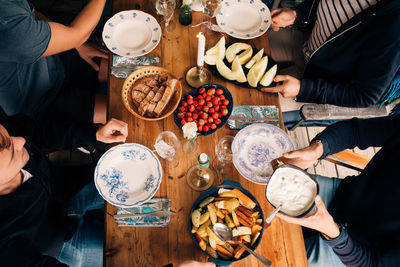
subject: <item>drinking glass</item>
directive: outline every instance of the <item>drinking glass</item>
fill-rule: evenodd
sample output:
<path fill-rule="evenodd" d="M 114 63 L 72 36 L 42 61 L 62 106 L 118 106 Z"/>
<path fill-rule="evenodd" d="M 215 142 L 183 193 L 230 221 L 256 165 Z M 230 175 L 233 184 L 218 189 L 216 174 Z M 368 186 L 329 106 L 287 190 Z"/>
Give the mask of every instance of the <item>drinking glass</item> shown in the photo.
<path fill-rule="evenodd" d="M 175 28 L 175 24 L 172 20 L 173 15 L 175 10 L 176 4 L 175 0 L 157 0 L 155 6 L 158 13 L 164 17 L 164 23 L 166 32 L 172 32 Z"/>
<path fill-rule="evenodd" d="M 211 30 L 212 32 L 214 24 L 211 21 L 212 18 L 216 16 L 216 15 L 219 11 L 221 7 L 222 0 L 202 0 L 203 11 L 207 17 L 207 20 L 200 23 L 196 25 L 192 26 L 193 27 L 199 26 L 203 24 L 205 24 L 207 28 Z"/>
<path fill-rule="evenodd" d="M 169 164 L 168 163 L 169 168 L 174 168 L 178 166 L 179 160 L 178 153 L 179 155 L 180 147 L 181 147 L 180 143 L 178 139 L 174 133 L 169 131 L 163 131 L 157 136 L 156 141 L 154 146 L 157 153 L 160 157 L 167 160 Z"/>
<path fill-rule="evenodd" d="M 229 135 L 221 138 L 217 144 L 215 148 L 215 153 L 216 157 L 213 162 L 213 168 L 222 176 L 226 173 L 227 173 L 229 169 L 227 165 L 232 162 L 233 155 L 231 147 L 234 139 L 234 137 Z"/>

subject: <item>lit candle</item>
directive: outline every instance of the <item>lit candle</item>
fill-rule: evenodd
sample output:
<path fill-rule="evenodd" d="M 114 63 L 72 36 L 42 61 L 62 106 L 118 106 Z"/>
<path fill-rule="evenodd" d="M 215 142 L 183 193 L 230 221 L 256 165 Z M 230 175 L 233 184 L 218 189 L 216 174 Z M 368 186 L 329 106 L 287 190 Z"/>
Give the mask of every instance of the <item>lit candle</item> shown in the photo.
<path fill-rule="evenodd" d="M 201 32 L 199 32 L 196 37 L 198 38 L 198 47 L 197 62 L 197 66 L 202 67 L 204 65 L 204 61 L 205 43 L 205 37 L 203 33 Z"/>

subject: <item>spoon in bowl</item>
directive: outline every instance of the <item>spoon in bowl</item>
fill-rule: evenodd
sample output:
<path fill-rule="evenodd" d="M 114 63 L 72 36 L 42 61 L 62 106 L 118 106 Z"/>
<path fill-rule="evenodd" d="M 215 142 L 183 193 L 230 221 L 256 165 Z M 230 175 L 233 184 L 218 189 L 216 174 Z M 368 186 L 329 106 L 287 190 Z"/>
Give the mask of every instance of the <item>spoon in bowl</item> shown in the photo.
<path fill-rule="evenodd" d="M 266 266 L 270 267 L 272 264 L 272 262 L 264 257 L 258 254 L 244 245 L 237 241 L 233 238 L 232 230 L 227 226 L 221 223 L 217 223 L 213 226 L 213 230 L 218 237 L 222 240 L 226 242 L 228 241 L 232 241 L 234 242 L 243 248 L 248 252 L 252 254 L 261 262 Z"/>
<path fill-rule="evenodd" d="M 279 212 L 282 207 L 282 203 L 277 207 L 276 207 L 274 211 L 266 218 L 265 222 L 268 224 L 269 224 L 278 212 Z"/>

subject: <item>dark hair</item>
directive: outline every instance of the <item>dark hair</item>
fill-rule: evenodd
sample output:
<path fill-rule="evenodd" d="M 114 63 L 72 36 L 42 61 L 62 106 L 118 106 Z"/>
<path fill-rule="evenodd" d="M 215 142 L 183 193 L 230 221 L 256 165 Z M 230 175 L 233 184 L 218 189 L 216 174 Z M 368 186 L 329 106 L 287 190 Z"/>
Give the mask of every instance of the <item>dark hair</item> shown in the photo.
<path fill-rule="evenodd" d="M 4 150 L 4 149 L 8 149 L 11 145 L 11 140 L 9 136 L 5 134 L 4 130 L 3 129 L 5 128 L 1 129 L 0 130 L 0 152 Z"/>

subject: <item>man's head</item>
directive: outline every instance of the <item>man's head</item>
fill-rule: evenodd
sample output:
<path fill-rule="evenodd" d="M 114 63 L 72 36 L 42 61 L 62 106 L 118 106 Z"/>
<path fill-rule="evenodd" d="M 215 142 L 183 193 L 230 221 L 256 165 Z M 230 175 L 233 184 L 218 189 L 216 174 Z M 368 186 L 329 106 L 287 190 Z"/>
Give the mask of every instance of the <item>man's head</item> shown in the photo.
<path fill-rule="evenodd" d="M 29 159 L 29 155 L 26 149 L 24 148 L 25 140 L 23 137 L 18 137 L 10 136 L 6 129 L 0 124 L 0 186 L 4 185 L 10 182 L 13 178 L 17 176 L 23 167 L 25 166 Z"/>

